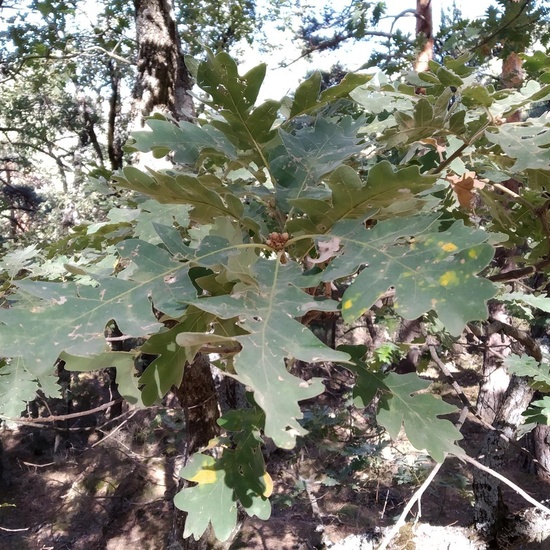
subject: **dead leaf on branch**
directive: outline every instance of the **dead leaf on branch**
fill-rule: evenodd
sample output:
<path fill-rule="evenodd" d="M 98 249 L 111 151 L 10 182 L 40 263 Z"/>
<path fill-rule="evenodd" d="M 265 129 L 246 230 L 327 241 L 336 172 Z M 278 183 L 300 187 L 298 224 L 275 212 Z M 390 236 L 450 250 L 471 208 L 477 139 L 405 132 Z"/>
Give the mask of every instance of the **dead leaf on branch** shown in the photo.
<path fill-rule="evenodd" d="M 464 208 L 469 209 L 473 209 L 473 201 L 477 194 L 475 190 L 478 189 L 482 189 L 485 185 L 481 180 L 477 179 L 477 174 L 473 171 L 467 171 L 462 176 L 454 175 L 448 175 L 445 179 L 450 183 L 460 205 Z"/>

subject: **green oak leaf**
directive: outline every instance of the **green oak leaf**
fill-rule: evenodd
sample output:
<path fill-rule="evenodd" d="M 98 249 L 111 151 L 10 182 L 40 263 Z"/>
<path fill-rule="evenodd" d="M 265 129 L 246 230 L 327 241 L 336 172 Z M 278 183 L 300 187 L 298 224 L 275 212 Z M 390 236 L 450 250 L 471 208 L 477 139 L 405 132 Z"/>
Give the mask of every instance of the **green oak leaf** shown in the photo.
<path fill-rule="evenodd" d="M 237 517 L 237 503 L 234 498 L 234 491 L 225 481 L 226 471 L 222 468 L 218 468 L 215 459 L 206 455 L 196 453 L 185 467 L 180 471 L 180 476 L 189 481 L 198 483 L 194 486 L 185 488 L 174 497 L 174 503 L 177 508 L 188 513 L 183 534 L 184 538 L 191 536 L 198 540 L 206 530 L 210 522 L 218 540 L 223 542 L 228 539 L 236 525 Z"/>
<path fill-rule="evenodd" d="M 305 113 L 317 105 L 320 92 L 321 82 L 321 74 L 319 71 L 315 71 L 312 75 L 299 85 L 295 92 L 293 101 L 290 113 L 290 117 L 294 117 Z"/>
<path fill-rule="evenodd" d="M 227 412 L 218 422 L 226 431 L 233 432 L 230 437 L 231 445 L 224 445 L 222 456 L 216 459 L 200 453 L 193 454 L 190 462 L 180 471 L 180 476 L 188 481 L 196 483 L 194 487 L 186 487 L 175 496 L 175 505 L 188 513 L 184 536 L 193 535 L 197 540 L 211 523 L 218 540 L 226 540 L 236 526 L 236 501 L 240 503 L 249 516 L 256 516 L 265 521 L 270 517 L 271 507 L 268 499 L 272 489 L 272 481 L 266 470 L 261 448 L 261 435 L 260 430 L 263 424 L 263 414 L 255 407 L 248 409 Z"/>
<path fill-rule="evenodd" d="M 362 409 L 369 405 L 376 395 L 380 396 L 377 414 L 377 421 L 384 426 L 392 438 L 396 438 L 403 426 L 410 442 L 418 450 L 426 450 L 436 461 L 443 462 L 446 453 L 460 455 L 464 451 L 454 443 L 462 438 L 461 433 L 449 420 L 437 418 L 441 415 L 449 414 L 456 411 L 455 407 L 428 393 L 417 393 L 426 390 L 430 382 L 420 379 L 416 373 L 401 375 L 369 369 L 369 365 L 362 359 L 369 350 L 363 346 L 342 346 L 338 348 L 349 352 L 352 357 L 352 362 L 344 365 L 357 375 L 353 391 L 354 405 Z"/>
<path fill-rule="evenodd" d="M 310 231 L 325 233 L 340 219 L 364 217 L 374 209 L 388 209 L 391 216 L 419 210 L 424 202 L 420 199 L 413 200 L 416 194 L 432 187 L 438 176 L 422 175 L 416 166 L 395 170 L 388 161 L 382 161 L 370 169 L 366 183 L 362 181 L 358 173 L 351 167 L 344 165 L 337 168 L 327 179 L 327 184 L 332 193 L 329 201 L 310 198 L 292 199 L 290 203 L 308 215 L 311 224 Z M 293 233 L 295 223 L 304 227 L 303 218 L 287 224 L 289 230 Z"/>
<path fill-rule="evenodd" d="M 517 292 L 507 293 L 501 295 L 500 299 L 504 301 L 515 301 L 522 302 L 534 308 L 536 308 L 548 313 L 550 313 L 550 298 L 542 295 L 534 296 L 536 295 Z"/>
<path fill-rule="evenodd" d="M 188 276 L 189 264 L 177 261 L 163 248 L 135 239 L 120 242 L 117 248 L 123 261 L 128 266 L 117 277 L 99 278 L 97 286 L 85 286 L 72 283 L 52 283 L 23 280 L 17 282 L 20 304 L 8 309 L 0 309 L 0 348 L 5 357 L 21 357 L 25 365 L 35 377 L 48 373 L 61 351 L 84 357 L 104 352 L 106 344 L 104 334 L 106 323 L 115 319 L 120 330 L 127 336 L 138 337 L 157 332 L 162 325 L 156 319 L 152 306 L 172 317 L 180 317 L 186 308 L 186 300 L 196 298 L 197 290 Z M 197 249 L 187 249 L 194 265 L 215 265 L 226 262 L 228 246 L 227 240 L 215 236 L 204 238 Z M 20 326 L 25 326 L 29 331 L 22 332 Z M 48 347 L 42 344 L 48 340 Z"/>
<path fill-rule="evenodd" d="M 227 281 L 232 282 L 236 282 L 247 285 L 254 284 L 253 267 L 258 258 L 258 251 L 253 247 L 242 247 L 244 239 L 243 232 L 239 224 L 227 218 L 217 218 L 210 231 L 210 236 L 218 236 L 227 239 L 228 243 L 236 247 L 228 255 L 227 260 L 224 265 L 224 270 L 217 278 L 219 282 L 223 283 Z"/>
<path fill-rule="evenodd" d="M 36 392 L 42 388 L 36 376 L 30 372 L 20 357 L 14 357 L 10 362 L 0 367 L 0 415 L 9 418 L 18 418 L 26 408 L 26 403 L 36 398 Z M 54 388 L 44 392 L 47 396 L 56 398 L 60 397 L 60 389 L 56 382 Z M 42 378 L 53 378 L 45 374 Z"/>
<path fill-rule="evenodd" d="M 161 247 L 136 239 L 129 239 L 117 244 L 117 249 L 122 260 L 132 264 L 118 276 L 127 279 L 139 284 L 141 292 L 150 298 L 155 308 L 168 315 L 176 317 L 182 314 L 185 307 L 185 299 L 196 295 L 196 290 L 188 275 L 188 266 L 174 259 L 172 255 Z M 189 254 L 194 252 L 189 249 Z"/>
<path fill-rule="evenodd" d="M 321 93 L 319 103 L 325 104 L 339 98 L 348 97 L 352 91 L 359 87 L 364 85 L 372 79 L 372 75 L 349 72 L 344 77 L 339 83 L 324 90 Z"/>
<path fill-rule="evenodd" d="M 283 206 L 285 201 L 302 197 L 311 197 L 311 193 L 317 194 L 320 190 L 316 189 L 322 176 L 336 169 L 343 161 L 351 156 L 360 152 L 364 147 L 357 135 L 361 121 L 344 120 L 340 125 L 318 116 L 313 127 L 306 127 L 293 134 L 280 129 L 279 134 L 283 145 L 274 151 L 269 161 L 271 174 L 278 185 L 276 189 L 277 202 L 282 202 Z"/>
<path fill-rule="evenodd" d="M 344 366 L 352 371 L 356 377 L 352 392 L 354 405 L 359 408 L 365 408 L 371 403 L 379 391 L 386 388 L 383 382 L 383 376 L 368 369 L 368 367 L 362 359 L 369 351 L 366 346 L 358 346 L 344 345 L 338 347 L 338 350 L 347 352 L 353 360 Z"/>
<path fill-rule="evenodd" d="M 207 149 L 214 153 L 219 153 L 231 160 L 237 158 L 237 153 L 235 148 L 222 132 L 208 124 L 201 126 L 184 121 L 176 123 L 156 118 L 151 118 L 145 121 L 152 131 L 137 131 L 132 133 L 132 141 L 125 148 L 145 152 L 152 152 L 156 158 L 160 158 L 171 152 L 174 153 L 173 161 L 180 164 L 195 165 L 202 151 Z"/>
<path fill-rule="evenodd" d="M 172 387 L 180 387 L 182 383 L 186 364 L 192 362 L 203 343 L 198 344 L 194 342 L 186 348 L 176 344 L 178 336 L 182 333 L 203 334 L 207 329 L 214 316 L 193 307 L 188 307 L 183 320 L 171 329 L 161 331 L 151 336 L 140 348 L 141 353 L 157 356 L 149 366 L 145 369 L 138 382 L 141 389 L 143 402 L 146 406 L 150 406 L 166 395 Z"/>
<path fill-rule="evenodd" d="M 550 396 L 543 396 L 542 399 L 536 400 L 532 402 L 527 410 L 522 414 L 525 418 L 525 424 L 534 424 L 550 425 Z"/>
<path fill-rule="evenodd" d="M 414 319 L 431 310 L 435 311 L 449 332 L 454 335 L 459 335 L 468 321 L 487 318 L 486 302 L 495 295 L 496 289 L 492 283 L 475 275 L 491 262 L 494 251 L 493 247 L 486 243 L 488 236 L 486 232 L 465 227 L 462 222 L 456 222 L 440 233 L 436 214 L 406 218 L 396 218 L 380 222 L 370 229 L 365 228 L 364 222 L 345 220 L 336 224 L 330 234 L 331 239 L 339 239 L 341 244 L 339 255 L 333 258 L 324 273 L 323 280 L 328 282 L 354 274 L 361 268 L 342 297 L 342 313 L 347 323 L 355 320 L 367 310 L 391 287 L 395 288 L 394 306 L 397 313 L 407 319 Z"/>
<path fill-rule="evenodd" d="M 217 216 L 229 216 L 234 219 L 241 220 L 244 210 L 241 200 L 235 195 L 216 177 L 211 175 L 197 176 L 149 170 L 149 175 L 132 166 L 128 166 L 112 176 L 119 186 L 142 193 L 164 204 L 184 204 L 192 207 L 189 215 L 192 221 L 203 224 L 212 223 Z M 244 221 L 252 224 L 253 228 L 257 227 L 256 223 L 246 219 Z"/>
<path fill-rule="evenodd" d="M 211 96 L 211 103 L 235 113 L 246 114 L 253 108 L 266 73 L 266 64 L 261 64 L 255 67 L 243 76 L 239 75 L 236 62 L 225 52 L 220 52 L 214 56 L 211 50 L 206 49 L 207 59 L 199 64 L 197 72 L 197 85 Z"/>
<path fill-rule="evenodd" d="M 5 253 L 0 260 L 0 272 L 5 271 L 10 278 L 13 278 L 22 270 L 30 269 L 33 261 L 40 256 L 40 251 L 37 245 L 31 245 L 20 249 L 12 250 Z"/>
<path fill-rule="evenodd" d="M 72 283 L 49 283 L 24 280 L 16 282 L 20 291 L 38 298 L 32 310 L 16 306 L 9 309 L 0 309 L 0 322 L 6 323 L 0 327 L 0 348 L 5 356 L 22 358 L 27 369 L 37 377 L 50 372 L 61 351 L 81 356 L 87 356 L 103 352 L 106 344 L 104 333 L 106 324 L 114 318 L 123 334 L 137 337 L 157 331 L 160 326 L 154 315 L 147 294 L 147 285 L 115 278 L 104 278 L 97 287 L 79 286 Z M 25 331 L 20 330 L 25 325 Z"/>
<path fill-rule="evenodd" d="M 513 172 L 520 172 L 527 169 L 536 169 L 547 170 L 550 163 L 550 132 L 548 126 L 540 124 L 533 123 L 528 125 L 506 124 L 485 133 L 486 138 L 491 142 L 498 145 L 506 156 L 511 157 L 517 160 L 510 169 Z"/>
<path fill-rule="evenodd" d="M 373 77 L 370 75 L 353 73 L 349 73 L 336 85 L 328 88 L 320 92 L 321 76 L 320 72 L 314 72 L 311 76 L 299 85 L 295 92 L 290 109 L 289 117 L 293 118 L 305 115 L 317 111 L 328 103 L 342 98 L 349 97 L 349 94 L 358 87 L 367 83 Z"/>
<path fill-rule="evenodd" d="M 391 438 L 396 438 L 402 426 L 410 442 L 416 449 L 421 450 L 425 449 L 437 462 L 443 462 L 447 453 L 451 453 L 457 456 L 463 455 L 463 451 L 455 442 L 463 438 L 459 430 L 448 420 L 437 418 L 441 415 L 449 414 L 456 411 L 456 407 L 447 403 L 431 394 L 418 392 L 425 390 L 431 383 L 419 378 L 417 374 L 413 373 L 402 375 L 390 372 L 386 375 L 378 374 L 386 389 L 382 391 L 377 416 L 377 421 L 386 428 Z"/>
<path fill-rule="evenodd" d="M 298 402 L 322 393 L 322 386 L 319 380 L 303 381 L 293 376 L 287 371 L 285 360 L 289 357 L 309 362 L 324 361 L 347 361 L 348 354 L 330 349 L 314 336 L 310 330 L 295 319 L 312 310 L 325 311 L 334 311 L 337 304 L 330 300 L 320 301 L 298 288 L 301 284 L 307 289 L 320 279 L 303 276 L 300 268 L 294 261 L 284 265 L 277 261 L 259 259 L 254 269 L 258 286 L 229 296 L 214 296 L 191 301 L 190 303 L 223 319 L 240 318 L 239 326 L 248 333 L 232 338 L 241 344 L 242 350 L 233 358 L 237 379 L 253 391 L 255 401 L 266 412 L 265 432 L 281 448 L 293 448 L 296 436 L 306 433 L 298 422 L 302 415 Z"/>
<path fill-rule="evenodd" d="M 263 161 L 263 147 L 276 136 L 273 126 L 277 116 L 280 105 L 277 101 L 269 100 L 255 108 L 255 104 L 266 73 L 266 66 L 262 64 L 255 67 L 241 77 L 238 72 L 238 68 L 234 60 L 226 52 L 221 52 L 215 55 L 207 48 L 207 59 L 198 65 L 196 75 L 197 85 L 209 95 L 211 99 L 204 102 L 210 105 L 217 107 L 220 114 L 225 120 L 216 119 L 209 124 L 218 129 L 229 139 L 242 150 L 251 150 L 257 153 L 256 160 Z"/>
<path fill-rule="evenodd" d="M 62 352 L 59 358 L 65 362 L 65 369 L 69 371 L 84 372 L 92 371 L 114 367 L 116 370 L 116 381 L 119 393 L 131 404 L 140 407 L 144 406 L 141 397 L 141 392 L 138 386 L 138 378 L 135 366 L 136 352 L 107 352 L 97 355 L 89 357 L 81 357 Z"/>
<path fill-rule="evenodd" d="M 149 199 L 138 205 L 141 211 L 136 221 L 134 232 L 134 236 L 151 244 L 158 244 L 160 240 L 153 224 L 158 224 L 172 227 L 171 226 L 175 223 L 181 227 L 186 228 L 189 224 L 189 209 L 180 204 L 164 205 L 152 199 Z"/>
<path fill-rule="evenodd" d="M 523 377 L 528 377 L 532 379 L 532 386 L 541 391 L 546 392 L 550 392 L 550 366 L 547 359 L 540 363 L 532 357 L 525 355 L 518 356 L 516 355 L 511 355 L 506 357 L 503 363 L 511 374 Z"/>

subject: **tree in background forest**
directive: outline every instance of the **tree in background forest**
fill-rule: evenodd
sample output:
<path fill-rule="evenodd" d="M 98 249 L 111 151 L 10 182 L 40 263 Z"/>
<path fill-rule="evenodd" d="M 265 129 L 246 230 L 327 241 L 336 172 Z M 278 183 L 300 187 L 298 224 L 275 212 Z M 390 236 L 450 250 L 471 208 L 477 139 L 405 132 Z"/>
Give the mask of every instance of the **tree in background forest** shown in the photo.
<path fill-rule="evenodd" d="M 55 364 L 73 372 L 114 367 L 119 391 L 133 406 L 151 406 L 173 391 L 186 411 L 189 453 L 195 453 L 180 474 L 186 484 L 174 501 L 187 515 L 183 536 L 200 539 L 210 524 L 217 539 L 230 538 L 240 511 L 267 520 L 273 483 L 261 451 L 266 437 L 281 449 L 294 449 L 300 436 L 306 435 L 300 404 L 324 391 L 313 365 L 326 362 L 329 380 L 340 368 L 353 375 L 348 390 L 357 409 L 374 408 L 378 424 L 393 438 L 403 428 L 412 445 L 441 464 L 449 454 L 483 467 L 463 452 L 461 426 L 441 417 L 457 409 L 426 391 L 429 383 L 416 373 L 428 358 L 456 392 L 464 412 L 483 424 L 488 433 L 483 452 L 491 476 L 502 467 L 502 454 L 522 422 L 548 424 L 550 377 L 540 338 L 547 335 L 549 244 L 547 188 L 550 176 L 547 115 L 534 112 L 550 101 L 550 58 L 542 51 L 532 52 L 535 39 L 545 48 L 548 40 L 547 12 L 530 1 L 501 2 L 481 21 L 468 22 L 454 11 L 434 37 L 427 2 L 417 1 L 417 38 L 375 30 L 386 9 L 383 3 L 354 2 L 346 12 L 306 16 L 300 32 L 308 54 L 372 36 L 387 39 L 388 53 L 375 52 L 366 67 L 379 63 L 392 74 L 403 65 L 408 70 L 397 77 L 351 73 L 322 91 L 320 73 L 311 74 L 290 97 L 256 104 L 266 69 L 261 65 L 242 75 L 225 49 L 249 34 L 257 22 L 251 2 L 236 3 L 229 12 L 220 4 L 187 3 L 174 13 L 166 0 L 135 0 L 135 13 L 124 3 L 108 2 L 88 34 L 75 16 L 78 2 L 32 2 L 41 23 L 15 15 L 3 37 L 6 42 L 2 114 L 5 210 L 13 241 L 26 229 L 25 222 L 44 200 L 32 193 L 40 159 L 50 157 L 66 194 L 81 194 L 87 176 L 97 188 L 113 195 L 99 224 L 66 223 L 75 227 L 56 243 L 7 251 L 2 261 L 4 306 L 0 311 L 0 347 L 5 358 L 0 373 L 3 417 L 17 417 L 38 390 L 50 397 L 58 397 Z M 476 523 L 491 541 L 497 540 L 507 519 L 500 489 L 490 477 L 476 476 Z M 447 367 L 460 353 L 481 364 L 484 376 L 477 407 L 465 394 Z M 213 356 L 214 373 L 248 391 L 247 406 L 220 412 L 209 360 Z M 202 13 L 211 48 L 197 58 L 184 57 L 176 25 L 181 15 L 185 37 L 195 33 Z M 132 167 L 129 154 L 148 153 L 170 160 L 163 168 Z M 362 341 L 328 335 L 341 325 L 369 328 Z M 496 369 L 512 376 L 498 396 L 491 377 Z M 504 58 L 504 70 L 493 78 L 485 75 L 489 60 Z M 195 81 L 203 111 L 198 120 L 190 94 Z M 394 56 L 413 41 L 418 61 Z M 126 146 L 127 160 L 123 159 L 124 125 L 139 128 Z M 133 90 L 132 109 L 124 110 L 123 89 Z M 133 338 L 132 350 L 112 345 Z M 152 359 L 144 370 L 136 364 L 146 356 Z M 134 20 L 137 41 L 129 33 Z"/>

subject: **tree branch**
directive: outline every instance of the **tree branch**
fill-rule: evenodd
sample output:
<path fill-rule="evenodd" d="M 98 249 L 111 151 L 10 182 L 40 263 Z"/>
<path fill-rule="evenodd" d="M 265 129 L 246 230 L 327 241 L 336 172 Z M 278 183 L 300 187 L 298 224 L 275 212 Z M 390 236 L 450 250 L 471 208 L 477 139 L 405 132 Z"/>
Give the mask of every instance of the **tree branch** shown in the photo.
<path fill-rule="evenodd" d="M 279 65 L 279 68 L 287 68 L 300 60 L 317 51 L 323 51 L 328 49 L 335 48 L 344 41 L 354 38 L 353 33 L 342 35 L 335 35 L 333 38 L 322 41 L 305 49 L 301 55 L 292 61 Z M 381 37 L 390 39 L 394 36 L 393 34 L 379 31 L 365 31 L 362 36 Z"/>
<path fill-rule="evenodd" d="M 0 419 L 7 421 L 33 424 L 48 423 L 67 420 L 87 416 L 106 409 L 124 400 L 122 397 L 109 402 L 92 409 L 75 413 L 65 414 L 67 415 L 52 415 L 44 417 L 34 418 L 23 418 L 25 419 L 11 418 L 0 414 Z"/>
<path fill-rule="evenodd" d="M 487 330 L 489 335 L 497 332 L 501 332 L 521 343 L 524 347 L 527 353 L 537 361 L 540 362 L 543 358 L 541 349 L 538 343 L 528 333 L 501 321 L 493 319 Z"/>
<path fill-rule="evenodd" d="M 541 503 L 533 498 L 518 486 L 508 479 L 494 470 L 486 466 L 466 454 L 458 457 L 459 459 L 469 463 L 481 470 L 496 478 L 507 485 L 526 500 L 534 506 L 539 509 L 550 515 L 550 509 L 545 506 Z"/>
<path fill-rule="evenodd" d="M 444 461 L 435 466 L 428 476 L 419 488 L 413 495 L 405 507 L 397 521 L 392 528 L 386 535 L 377 550 L 385 550 L 399 531 L 406 521 L 406 518 L 412 508 L 416 502 L 420 502 L 422 496 L 437 474 L 443 465 Z M 458 420 L 455 425 L 459 429 L 461 428 L 467 416 L 468 408 L 464 407 Z M 415 521 L 417 521 L 421 514 L 419 513 Z"/>

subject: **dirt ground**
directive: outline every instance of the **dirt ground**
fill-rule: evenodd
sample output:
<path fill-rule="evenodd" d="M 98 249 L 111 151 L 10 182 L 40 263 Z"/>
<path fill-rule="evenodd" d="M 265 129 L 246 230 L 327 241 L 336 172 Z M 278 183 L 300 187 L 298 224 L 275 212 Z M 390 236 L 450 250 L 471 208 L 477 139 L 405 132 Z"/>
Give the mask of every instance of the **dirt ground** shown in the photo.
<path fill-rule="evenodd" d="M 92 426 L 75 426 L 70 431 L 20 426 L 16 429 L 4 428 L 0 509 L 0 550 L 182 550 L 181 513 L 173 508 L 172 499 L 178 488 L 178 473 L 182 460 L 180 452 L 185 435 L 180 411 L 160 409 L 144 411 L 125 409 L 120 417 L 106 424 L 105 412 L 95 415 Z M 271 450 L 266 462 L 275 484 L 272 518 L 266 522 L 244 517 L 235 536 L 225 549 L 298 550 L 330 548 L 334 550 L 363 550 L 376 547 L 434 465 L 428 457 L 413 450 L 404 440 L 392 441 L 376 429 L 370 416 L 349 406 L 332 407 L 329 401 L 307 403 L 304 423 L 311 433 L 292 451 Z M 471 468 L 455 459 L 448 459 L 422 498 L 419 522 L 413 523 L 418 508 L 389 548 L 408 550 L 467 550 L 487 547 L 470 528 L 472 516 Z M 529 535 L 511 533 L 504 548 L 531 549 L 550 549 L 550 520 L 528 510 L 529 505 L 507 487 L 503 493 L 512 517 L 520 518 L 519 525 L 528 525 L 525 516 L 531 514 Z M 517 455 L 510 453 L 506 475 L 540 501 L 550 497 L 550 486 L 521 470 Z M 475 422 L 468 421 L 463 430 L 468 451 L 474 455 L 485 430 Z"/>

